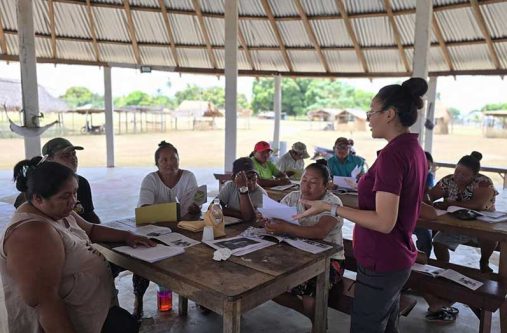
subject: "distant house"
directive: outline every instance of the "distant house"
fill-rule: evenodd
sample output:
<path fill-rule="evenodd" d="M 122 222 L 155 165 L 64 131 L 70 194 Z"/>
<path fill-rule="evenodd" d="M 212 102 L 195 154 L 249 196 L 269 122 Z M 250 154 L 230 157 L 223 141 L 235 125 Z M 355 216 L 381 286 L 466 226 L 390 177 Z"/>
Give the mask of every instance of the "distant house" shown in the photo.
<path fill-rule="evenodd" d="M 207 117 L 223 117 L 223 114 L 216 109 L 211 102 L 203 101 L 196 101 L 184 100 L 173 113 L 174 116 L 190 117 L 194 118 Z"/>
<path fill-rule="evenodd" d="M 507 138 L 507 110 L 497 110 L 493 111 L 487 111 L 483 112 L 484 117 L 483 120 L 483 133 L 485 137 L 490 138 Z"/>
<path fill-rule="evenodd" d="M 0 105 L 3 109 L 4 104 L 8 111 L 19 111 L 22 109 L 22 105 L 21 82 L 18 80 L 0 78 Z M 63 101 L 49 94 L 45 88 L 39 85 L 38 88 L 39 112 L 47 113 L 52 112 L 65 112 L 68 108 L 67 104 Z"/>
<path fill-rule="evenodd" d="M 333 121 L 338 113 L 342 112 L 344 110 L 339 109 L 327 108 L 322 108 L 318 109 L 315 109 L 308 112 L 307 113 L 308 118 L 312 121 Z"/>
<path fill-rule="evenodd" d="M 355 109 L 345 109 L 335 115 L 335 130 L 340 131 L 348 131 L 352 132 L 357 131 L 366 131 L 367 126 L 366 125 L 367 118 L 365 110 Z"/>
<path fill-rule="evenodd" d="M 447 107 L 442 103 L 437 100 L 435 106 L 434 118 L 434 122 L 435 126 L 433 129 L 433 134 L 440 134 L 445 135 L 449 134 L 449 126 L 452 120 L 452 118 L 449 112 Z"/>

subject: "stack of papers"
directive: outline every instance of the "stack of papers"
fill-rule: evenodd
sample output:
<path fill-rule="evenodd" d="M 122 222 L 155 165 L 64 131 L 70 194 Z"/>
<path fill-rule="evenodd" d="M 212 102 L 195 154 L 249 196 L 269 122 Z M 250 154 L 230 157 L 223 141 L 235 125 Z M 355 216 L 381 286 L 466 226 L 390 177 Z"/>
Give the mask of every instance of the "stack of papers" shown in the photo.
<path fill-rule="evenodd" d="M 234 256 L 242 256 L 260 249 L 268 247 L 274 245 L 275 243 L 256 238 L 252 238 L 240 236 L 229 238 L 210 241 L 204 241 L 204 243 L 210 246 L 215 249 L 225 248 L 230 250 Z"/>
<path fill-rule="evenodd" d="M 298 213 L 296 207 L 290 207 L 273 200 L 267 196 L 263 194 L 263 207 L 258 209 L 264 218 L 275 218 L 280 219 L 293 224 L 300 224 L 297 220 L 292 217 Z"/>
<path fill-rule="evenodd" d="M 454 270 L 450 269 L 445 269 L 428 265 L 423 265 L 416 262 L 412 268 L 412 269 L 419 272 L 435 277 L 442 277 L 450 280 L 470 289 L 475 290 L 481 287 L 483 283 L 468 277 Z"/>
<path fill-rule="evenodd" d="M 158 244 L 154 247 L 148 247 L 140 246 L 136 248 L 133 248 L 129 246 L 121 246 L 113 248 L 113 250 L 150 263 L 156 262 L 170 257 L 184 253 L 185 251 L 183 247 L 171 246 L 166 246 Z"/>

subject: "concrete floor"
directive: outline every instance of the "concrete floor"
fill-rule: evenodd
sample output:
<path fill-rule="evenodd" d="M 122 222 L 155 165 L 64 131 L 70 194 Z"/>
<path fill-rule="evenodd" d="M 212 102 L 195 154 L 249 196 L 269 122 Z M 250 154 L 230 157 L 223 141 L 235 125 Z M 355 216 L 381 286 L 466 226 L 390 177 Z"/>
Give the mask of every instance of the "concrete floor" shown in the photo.
<path fill-rule="evenodd" d="M 87 178 L 91 185 L 97 214 L 104 222 L 133 216 L 137 200 L 140 183 L 145 175 L 154 169 L 150 167 L 144 168 L 84 168 L 79 170 L 81 175 Z M 175 310 L 163 313 L 156 311 L 156 286 L 152 282 L 145 296 L 145 314 L 141 327 L 141 332 L 161 333 L 166 332 L 194 332 L 199 333 L 220 332 L 222 327 L 222 317 L 213 313 L 203 315 L 195 306 L 194 302 L 189 302 L 188 317 L 179 317 Z M 270 333 L 289 332 L 311 332 L 310 321 L 305 317 L 291 310 L 278 305 L 273 302 L 268 302 L 242 315 L 241 331 Z M 455 305 L 461 310 L 459 316 L 455 323 L 443 325 L 427 322 L 423 319 L 428 305 L 421 297 L 415 295 L 418 303 L 408 317 L 402 317 L 400 323 L 402 332 L 456 332 L 465 333 L 478 331 L 479 321 L 469 308 L 460 304 Z M 119 293 L 120 304 L 130 312 L 133 308 L 133 296 L 130 272 L 122 272 L 116 282 Z M 9 171 L 0 171 L 0 202 L 12 204 L 17 194 Z M 475 248 L 460 246 L 452 257 L 452 261 L 472 267 L 478 267 L 479 253 Z M 213 172 L 221 173 L 220 169 L 197 168 L 193 170 L 200 184 L 208 184 L 208 196 L 215 196 L 218 190 L 218 184 L 213 176 Z M 328 311 L 329 325 L 328 332 L 349 332 L 349 316 L 331 309 Z M 503 191 L 498 198 L 498 209 L 507 211 L 507 191 Z M 492 332 L 500 332 L 498 310 L 493 316 Z M 344 226 L 343 232 L 346 237 L 351 235 L 352 225 L 349 221 Z M 493 269 L 498 270 L 498 254 L 494 253 L 491 261 Z M 177 297 L 173 297 L 173 308 L 177 310 Z M 1 224 L 5 223 L 5 216 L 0 214 Z"/>

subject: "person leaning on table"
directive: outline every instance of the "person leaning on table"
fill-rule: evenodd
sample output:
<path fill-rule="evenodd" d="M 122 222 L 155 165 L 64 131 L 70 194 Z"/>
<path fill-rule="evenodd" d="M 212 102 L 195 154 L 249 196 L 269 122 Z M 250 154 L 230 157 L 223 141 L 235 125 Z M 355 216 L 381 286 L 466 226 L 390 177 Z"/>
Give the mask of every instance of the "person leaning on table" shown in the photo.
<path fill-rule="evenodd" d="M 76 174 L 70 168 L 58 163 L 45 161 L 41 163 L 29 163 L 17 180 L 17 186 L 26 192 L 28 200 L 18 208 L 0 238 L 0 256 L 1 294 L 5 295 L 5 307 L 7 316 L 4 322 L 10 333 L 69 332 L 92 333 L 105 332 L 138 332 L 138 326 L 134 318 L 126 311 L 118 307 L 110 268 L 105 258 L 91 246 L 91 242 L 124 242 L 131 246 L 142 245 L 151 246 L 155 244 L 145 237 L 135 235 L 129 231 L 118 230 L 87 222 L 74 211 L 78 182 Z"/>
<path fill-rule="evenodd" d="M 225 183 L 217 197 L 220 201 L 223 208 L 224 215 L 239 218 L 245 221 L 253 221 L 256 217 L 256 208 L 262 207 L 263 199 L 263 195 L 267 195 L 266 191 L 257 184 L 258 175 L 253 166 L 252 160 L 246 156 L 233 161 L 233 169 L 232 180 Z"/>
<path fill-rule="evenodd" d="M 408 279 L 417 255 L 417 251 L 411 237 L 420 213 L 425 189 L 425 183 L 428 169 L 425 154 L 418 142 L 417 134 L 411 134 L 408 128 L 416 122 L 419 108 L 423 106 L 422 96 L 427 90 L 427 82 L 420 78 L 412 78 L 399 85 L 389 85 L 382 88 L 372 100 L 371 109 L 367 115 L 373 138 L 383 138 L 389 142 L 379 153 L 375 162 L 358 183 L 358 209 L 337 206 L 321 201 L 301 201 L 309 209 L 295 217 L 309 216 L 326 211 L 354 222 L 353 243 L 354 255 L 358 263 L 355 293 L 351 318 L 351 332 L 398 332 L 399 300 L 401 290 Z"/>

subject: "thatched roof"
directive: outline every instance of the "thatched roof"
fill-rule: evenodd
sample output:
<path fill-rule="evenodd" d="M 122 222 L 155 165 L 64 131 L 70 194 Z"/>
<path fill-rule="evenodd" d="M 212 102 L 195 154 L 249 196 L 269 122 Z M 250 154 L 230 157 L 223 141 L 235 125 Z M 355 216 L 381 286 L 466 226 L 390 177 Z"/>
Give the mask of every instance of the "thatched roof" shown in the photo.
<path fill-rule="evenodd" d="M 22 109 L 21 81 L 17 80 L 0 78 L 0 106 L 6 105 L 8 110 L 14 110 L 18 111 Z M 48 113 L 49 112 L 59 112 L 67 110 L 68 108 L 67 104 L 63 101 L 49 94 L 44 87 L 39 85 L 38 88 L 39 108 L 40 112 Z"/>
<path fill-rule="evenodd" d="M 238 0 L 239 13 L 238 46 L 239 74 L 258 76 L 276 74 L 295 76 L 358 77 L 380 77 L 409 76 L 413 70 L 416 0 Z M 225 33 L 224 0 L 89 0 L 33 0 L 36 54 L 39 62 L 120 66 L 137 68 L 142 65 L 151 66 L 155 69 L 183 72 L 223 74 L 225 65 L 224 56 Z M 430 34 L 431 44 L 428 57 L 430 75 L 489 74 L 507 75 L 507 0 L 433 0 L 433 15 Z M 16 1 L 0 1 L 1 25 L 0 32 L 0 59 L 15 61 L 19 53 Z"/>

